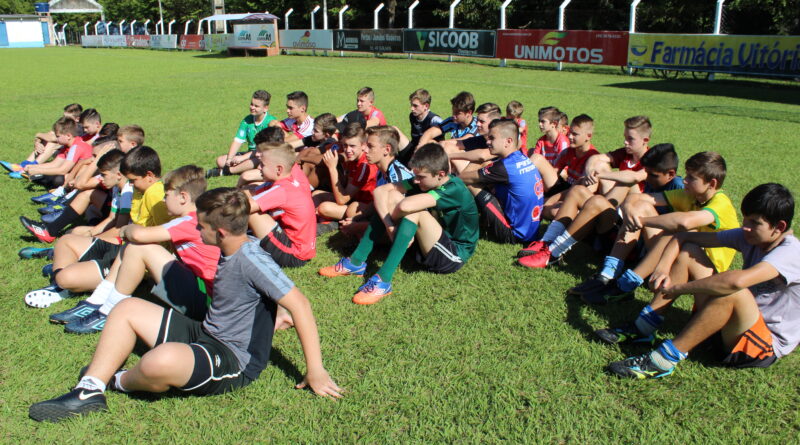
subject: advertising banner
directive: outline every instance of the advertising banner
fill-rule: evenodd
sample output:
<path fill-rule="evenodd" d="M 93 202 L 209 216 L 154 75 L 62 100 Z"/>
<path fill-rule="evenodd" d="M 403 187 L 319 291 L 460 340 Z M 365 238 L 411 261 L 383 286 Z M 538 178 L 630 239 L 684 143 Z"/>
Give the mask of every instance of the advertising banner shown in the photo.
<path fill-rule="evenodd" d="M 238 24 L 234 25 L 234 34 L 229 46 L 236 47 L 256 47 L 275 48 L 277 34 L 274 24 L 270 23 L 264 23 L 262 24 Z"/>
<path fill-rule="evenodd" d="M 177 35 L 150 35 L 150 49 L 177 49 Z"/>
<path fill-rule="evenodd" d="M 382 30 L 334 30 L 333 50 L 348 51 L 376 52 L 385 53 L 398 53 L 403 52 L 403 34 L 401 29 L 384 29 Z"/>
<path fill-rule="evenodd" d="M 639 68 L 653 68 L 763 75 L 796 77 L 800 75 L 800 36 L 755 36 L 733 35 L 680 35 L 658 34 L 630 34 L 628 66 Z"/>
<path fill-rule="evenodd" d="M 628 60 L 627 56 L 628 48 L 628 32 L 616 31 L 566 31 L 544 30 L 498 30 L 497 35 L 497 57 L 502 58 L 602 65 L 625 66 Z"/>
<path fill-rule="evenodd" d="M 308 49 L 333 50 L 333 35 L 331 30 L 279 30 L 280 43 L 280 47 L 290 49 Z"/>
<path fill-rule="evenodd" d="M 496 32 L 483 30 L 437 29 L 403 29 L 403 52 L 456 55 L 476 57 L 494 57 L 495 49 Z"/>
<path fill-rule="evenodd" d="M 202 35 L 182 35 L 180 38 L 179 48 L 183 50 L 205 50 L 204 40 Z"/>
<path fill-rule="evenodd" d="M 230 46 L 230 43 L 233 39 L 233 34 L 213 34 L 209 35 L 204 35 L 204 46 L 207 51 L 216 51 L 218 52 L 226 50 Z"/>
<path fill-rule="evenodd" d="M 129 47 L 148 48 L 150 45 L 150 35 L 130 35 L 126 37 L 126 45 Z"/>
<path fill-rule="evenodd" d="M 84 47 L 99 47 L 101 44 L 101 36 L 95 35 L 81 35 L 81 45 Z"/>
<path fill-rule="evenodd" d="M 125 47 L 127 44 L 126 36 L 122 35 L 105 35 L 101 37 L 101 46 L 112 47 Z"/>

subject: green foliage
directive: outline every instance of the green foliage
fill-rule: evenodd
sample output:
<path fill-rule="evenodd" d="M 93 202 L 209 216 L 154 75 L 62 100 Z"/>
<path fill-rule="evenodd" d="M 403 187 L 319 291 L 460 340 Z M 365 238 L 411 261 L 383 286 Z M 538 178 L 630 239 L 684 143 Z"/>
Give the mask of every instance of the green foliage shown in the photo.
<path fill-rule="evenodd" d="M 0 14 L 34 14 L 34 7 L 33 2 L 28 1 L 24 0 L 0 0 Z"/>

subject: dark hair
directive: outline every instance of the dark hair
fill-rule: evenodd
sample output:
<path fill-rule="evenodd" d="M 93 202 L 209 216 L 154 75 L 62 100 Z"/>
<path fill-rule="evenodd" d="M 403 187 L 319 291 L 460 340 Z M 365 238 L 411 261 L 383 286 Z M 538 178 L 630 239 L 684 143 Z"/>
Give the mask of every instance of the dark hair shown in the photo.
<path fill-rule="evenodd" d="M 475 109 L 475 102 L 474 97 L 471 93 L 467 92 L 461 92 L 451 99 L 450 101 L 453 109 L 460 112 L 473 112 Z"/>
<path fill-rule="evenodd" d="M 99 113 L 95 108 L 89 108 L 85 110 L 80 114 L 79 123 L 83 123 L 87 121 L 96 121 L 101 122 L 101 117 Z"/>
<path fill-rule="evenodd" d="M 593 120 L 589 115 L 585 114 L 581 114 L 572 119 L 571 126 L 581 126 L 584 124 L 588 124 L 586 123 L 593 125 L 594 121 Z"/>
<path fill-rule="evenodd" d="M 253 93 L 252 98 L 260 100 L 265 103 L 263 104 L 268 106 L 270 103 L 271 97 L 270 93 L 264 90 L 258 90 Z"/>
<path fill-rule="evenodd" d="M 198 218 L 202 214 L 203 221 L 208 223 L 214 231 L 220 228 L 225 229 L 234 235 L 241 235 L 246 233 L 248 225 L 248 220 L 250 212 L 250 205 L 247 196 L 241 191 L 235 188 L 218 188 L 207 191 L 199 196 L 195 202 L 197 209 Z"/>
<path fill-rule="evenodd" d="M 791 229 L 795 204 L 792 193 L 785 186 L 775 183 L 766 183 L 757 186 L 746 194 L 741 203 L 741 210 L 743 215 L 748 216 L 758 215 L 765 219 L 770 225 L 774 227 L 781 221 L 785 221 L 787 226 L 786 230 Z"/>
<path fill-rule="evenodd" d="M 53 128 L 54 133 L 59 134 L 69 134 L 73 136 L 78 136 L 78 124 L 74 120 L 65 117 L 61 117 L 54 123 Z"/>
<path fill-rule="evenodd" d="M 330 113 L 322 113 L 316 117 L 314 122 L 314 126 L 320 128 L 322 132 L 330 136 L 331 135 L 335 134 L 338 129 L 336 125 L 337 123 L 336 117 Z"/>
<path fill-rule="evenodd" d="M 165 190 L 172 190 L 178 192 L 185 192 L 189 194 L 190 198 L 194 201 L 206 190 L 207 184 L 205 176 L 205 170 L 194 165 L 185 165 L 167 173 L 163 179 L 163 182 Z"/>
<path fill-rule="evenodd" d="M 65 113 L 78 116 L 79 115 L 83 112 L 83 109 L 81 105 L 77 103 L 73 103 L 64 107 L 64 111 Z"/>
<path fill-rule="evenodd" d="M 415 169 L 424 170 L 432 174 L 437 174 L 440 170 L 449 173 L 450 162 L 448 156 L 440 144 L 435 143 L 428 143 L 418 149 L 413 155 L 409 163 L 410 168 Z"/>
<path fill-rule="evenodd" d="M 390 145 L 390 154 L 395 158 L 398 154 L 399 138 L 399 133 L 394 127 L 388 126 L 374 126 L 366 129 L 366 137 L 368 138 L 374 135 L 377 137 L 381 146 Z"/>
<path fill-rule="evenodd" d="M 498 105 L 494 103 L 485 103 L 478 106 L 475 113 L 478 114 L 484 114 L 492 112 L 496 112 L 499 116 L 502 113 Z"/>
<path fill-rule="evenodd" d="M 110 122 L 103 125 L 98 133 L 98 137 L 112 137 L 116 138 L 117 133 L 120 128 L 118 124 Z"/>
<path fill-rule="evenodd" d="M 369 100 L 373 101 L 374 103 L 374 92 L 372 88 L 368 87 L 364 87 L 360 89 L 359 89 L 357 93 L 357 98 L 359 98 L 365 96 L 369 96 Z"/>
<path fill-rule="evenodd" d="M 666 173 L 672 170 L 678 171 L 679 159 L 674 147 L 672 143 L 663 143 L 655 145 L 651 148 L 642 156 L 640 161 L 643 166 L 651 170 L 662 173 Z"/>
<path fill-rule="evenodd" d="M 148 146 L 137 146 L 129 151 L 121 165 L 120 170 L 125 175 L 132 174 L 138 176 L 146 176 L 148 172 L 152 172 L 157 177 L 161 177 L 161 165 L 159 157 L 155 150 Z"/>
<path fill-rule="evenodd" d="M 359 122 L 351 122 L 346 126 L 340 134 L 340 140 L 355 138 L 359 138 L 362 143 L 366 140 L 366 134 L 364 129 Z"/>
<path fill-rule="evenodd" d="M 724 182 L 726 175 L 726 163 L 724 159 L 719 153 L 711 151 L 706 151 L 695 154 L 686 161 L 685 166 L 687 173 L 691 172 L 702 178 L 705 182 L 709 182 L 713 179 L 717 179 L 717 189 L 721 188 Z"/>
<path fill-rule="evenodd" d="M 97 168 L 99 172 L 108 171 L 119 168 L 122 162 L 126 155 L 120 150 L 116 149 L 112 149 L 106 153 L 99 159 L 97 163 Z"/>
<path fill-rule="evenodd" d="M 297 91 L 287 94 L 287 101 L 289 100 L 294 101 L 296 105 L 305 107 L 307 110 L 308 104 L 308 98 L 307 94 L 301 91 Z"/>
<path fill-rule="evenodd" d="M 257 133 L 254 137 L 254 144 L 258 145 L 265 142 L 285 142 L 285 137 L 284 133 L 281 128 L 276 126 L 277 127 L 269 127 L 262 130 Z"/>
<path fill-rule="evenodd" d="M 538 116 L 539 120 L 546 119 L 552 122 L 557 123 L 560 118 L 562 113 L 558 108 L 551 106 L 547 107 L 544 107 L 538 110 Z"/>
<path fill-rule="evenodd" d="M 519 144 L 518 143 L 519 133 L 519 127 L 515 120 L 506 118 L 501 118 L 495 119 L 488 125 L 490 130 L 498 126 L 503 137 L 510 138 L 514 140 L 515 145 Z"/>

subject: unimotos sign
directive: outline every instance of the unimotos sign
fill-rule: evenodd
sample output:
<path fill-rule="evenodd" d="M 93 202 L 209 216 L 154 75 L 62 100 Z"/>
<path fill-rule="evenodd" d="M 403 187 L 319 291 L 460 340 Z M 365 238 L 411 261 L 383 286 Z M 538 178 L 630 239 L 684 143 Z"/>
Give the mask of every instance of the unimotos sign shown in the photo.
<path fill-rule="evenodd" d="M 403 33 L 403 51 L 409 53 L 422 53 L 456 55 L 475 57 L 494 57 L 495 51 L 496 32 L 483 30 L 435 29 L 405 29 Z"/>

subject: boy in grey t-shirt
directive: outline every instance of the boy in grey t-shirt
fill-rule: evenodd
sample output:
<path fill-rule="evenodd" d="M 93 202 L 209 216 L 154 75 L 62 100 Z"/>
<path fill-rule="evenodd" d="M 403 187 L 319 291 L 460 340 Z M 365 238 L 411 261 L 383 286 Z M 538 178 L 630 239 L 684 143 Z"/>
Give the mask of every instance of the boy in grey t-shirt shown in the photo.
<path fill-rule="evenodd" d="M 695 298 L 695 311 L 685 328 L 672 340 L 667 340 L 650 353 L 609 364 L 609 370 L 618 376 L 644 379 L 667 376 L 673 372 L 676 364 L 685 359 L 690 351 L 702 342 L 718 333 L 727 354 L 722 362 L 733 367 L 766 367 L 793 350 L 800 342 L 800 264 L 796 259 L 800 254 L 800 242 L 790 231 L 794 210 L 794 200 L 790 191 L 782 185 L 770 183 L 757 186 L 744 197 L 741 208 L 744 217 L 742 228 L 718 232 L 688 232 L 677 234 L 663 254 L 661 262 L 650 278 L 650 285 L 656 294 L 652 306 L 670 304 L 681 295 L 689 294 Z M 675 267 L 670 271 L 659 268 L 666 261 L 680 263 L 682 256 L 692 255 L 701 247 L 731 247 L 743 253 L 744 263 L 742 270 L 733 270 L 698 278 L 690 268 L 688 272 L 693 281 L 673 286 L 671 280 L 678 281 Z M 601 339 L 610 343 L 630 341 L 654 340 L 653 333 L 663 321 L 662 316 L 646 308 L 633 325 L 624 328 L 604 329 L 596 332 Z"/>
<path fill-rule="evenodd" d="M 311 387 L 316 394 L 339 398 L 341 391 L 323 367 L 316 323 L 308 300 L 281 271 L 268 254 L 246 235 L 249 207 L 248 199 L 240 190 L 225 188 L 208 191 L 196 200 L 200 233 L 204 243 L 219 246 L 223 256 L 214 281 L 215 295 L 203 323 L 193 320 L 176 311 L 136 298 L 127 299 L 116 306 L 109 316 L 91 363 L 75 388 L 63 396 L 31 405 L 29 416 L 38 421 L 54 421 L 94 411 L 106 411 L 105 385 L 119 391 L 163 392 L 176 388 L 199 395 L 221 394 L 246 385 L 253 381 L 267 365 L 278 304 L 285 310 L 276 324 L 294 324 L 306 358 L 307 374 L 297 388 Z M 151 348 L 132 369 L 118 371 L 132 351 L 137 337 Z"/>

